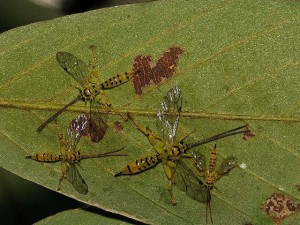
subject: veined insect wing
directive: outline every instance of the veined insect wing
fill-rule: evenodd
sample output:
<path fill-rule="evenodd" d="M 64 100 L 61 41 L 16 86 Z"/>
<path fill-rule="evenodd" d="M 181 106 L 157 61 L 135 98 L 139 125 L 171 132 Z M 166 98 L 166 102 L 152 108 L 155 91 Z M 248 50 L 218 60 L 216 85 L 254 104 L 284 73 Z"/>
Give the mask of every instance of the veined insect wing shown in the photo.
<path fill-rule="evenodd" d="M 90 127 L 89 134 L 92 141 L 92 142 L 97 143 L 99 142 L 104 138 L 106 131 L 108 127 L 106 123 L 102 120 L 100 119 L 96 120 L 92 119 L 94 120 L 90 120 L 89 127 Z"/>
<path fill-rule="evenodd" d="M 207 202 L 208 196 L 210 194 L 208 189 L 205 186 L 203 182 L 195 172 L 185 163 L 183 158 L 179 160 L 177 164 L 175 176 L 176 180 L 176 187 L 177 187 L 181 190 L 187 193 L 188 196 L 200 202 L 205 203 Z"/>
<path fill-rule="evenodd" d="M 89 67 L 86 63 L 79 59 L 77 57 L 70 53 L 62 51 L 58 52 L 57 51 L 56 57 L 57 61 L 63 69 L 77 81 L 82 86 L 87 84 L 87 77 L 89 74 Z"/>
<path fill-rule="evenodd" d="M 88 125 L 88 118 L 86 114 L 81 114 L 76 117 L 76 118 L 71 121 L 68 128 L 68 132 L 72 135 L 76 135 L 75 136 L 80 134 L 81 135 L 87 135 L 86 130 L 86 129 Z"/>
<path fill-rule="evenodd" d="M 191 152 L 193 158 L 192 159 L 194 164 L 198 171 L 202 173 L 203 172 L 206 170 L 206 158 L 203 154 L 198 151 L 194 150 L 193 152 L 192 150 L 192 154 Z"/>
<path fill-rule="evenodd" d="M 81 136 L 85 134 L 88 123 L 88 119 L 86 115 L 84 114 L 80 114 L 80 115 L 75 118 L 75 119 L 71 121 L 67 129 L 67 133 L 69 138 L 70 144 L 70 145 L 74 150 Z"/>
<path fill-rule="evenodd" d="M 159 130 L 161 130 L 163 136 L 166 140 L 173 141 L 176 135 L 180 114 L 182 106 L 182 93 L 181 89 L 176 86 L 169 90 L 166 95 L 163 99 L 161 104 L 161 108 L 157 114 L 157 126 Z"/>
<path fill-rule="evenodd" d="M 65 175 L 66 179 L 70 182 L 77 191 L 81 194 L 87 194 L 88 192 L 88 187 L 86 183 L 79 172 L 77 168 L 75 163 L 64 162 L 65 170 L 66 168 Z"/>
<path fill-rule="evenodd" d="M 108 128 L 107 122 L 108 120 L 108 114 L 105 114 L 101 112 L 97 112 L 97 110 L 99 107 L 95 100 L 92 100 L 90 104 L 90 108 L 89 125 L 89 132 L 92 142 L 94 142 L 96 143 L 100 141 L 104 138 L 106 131 Z M 105 107 L 102 107 L 102 110 L 105 110 Z"/>
<path fill-rule="evenodd" d="M 182 92 L 180 88 L 176 86 L 175 86 L 170 90 L 168 91 L 162 102 L 162 108 L 169 108 L 169 112 L 170 110 L 171 109 L 176 110 L 176 112 L 181 112 L 182 103 L 183 101 Z"/>
<path fill-rule="evenodd" d="M 226 175 L 232 170 L 236 167 L 238 166 L 237 159 L 237 158 L 233 156 L 228 156 L 230 157 L 226 157 L 222 162 L 217 172 L 218 174 L 224 176 L 222 175 Z"/>
<path fill-rule="evenodd" d="M 184 161 L 184 159 L 183 158 L 178 161 L 177 165 L 176 174 L 176 186 L 183 191 L 190 197 L 202 203 L 206 203 L 206 223 L 207 225 L 209 218 L 212 223 L 211 202 L 211 191 L 203 182 L 201 178 L 200 180 L 198 173 L 196 173 L 189 167 L 187 165 Z"/>

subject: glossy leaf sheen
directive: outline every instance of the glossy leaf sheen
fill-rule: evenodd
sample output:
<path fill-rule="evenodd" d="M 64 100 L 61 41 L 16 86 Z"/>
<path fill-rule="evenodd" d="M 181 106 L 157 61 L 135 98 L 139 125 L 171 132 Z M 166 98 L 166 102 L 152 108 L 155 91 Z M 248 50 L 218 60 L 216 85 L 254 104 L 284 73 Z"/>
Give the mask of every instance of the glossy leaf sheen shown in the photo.
<path fill-rule="evenodd" d="M 149 87 L 141 97 L 136 98 L 131 81 L 106 92 L 114 106 L 123 112 L 131 111 L 140 123 L 155 130 L 155 112 L 159 109 L 161 100 L 167 91 L 176 84 L 182 89 L 184 98 L 182 118 L 179 123 L 178 138 L 182 137 L 195 130 L 186 140 L 190 142 L 248 123 L 257 136 L 245 142 L 239 135 L 216 142 L 221 159 L 233 154 L 246 168 L 236 169 L 228 176 L 216 183 L 218 190 L 212 190 L 212 214 L 215 224 L 242 224 L 250 220 L 253 224 L 272 224 L 259 207 L 272 193 L 282 191 L 299 201 L 300 197 L 295 187 L 299 183 L 300 157 L 299 146 L 300 46 L 300 4 L 296 1 L 173 1 L 165 0 L 103 9 L 33 24 L 0 34 L 0 143 L 0 166 L 22 177 L 54 190 L 57 186 L 60 173 L 60 164 L 42 164 L 24 158 L 36 151 L 59 151 L 58 141 L 53 124 L 47 127 L 39 136 L 34 130 L 56 110 L 79 94 L 71 85 L 76 83 L 56 62 L 55 56 L 57 51 L 68 51 L 87 63 L 90 59 L 89 45 L 97 46 L 97 64 L 101 72 L 101 79 L 106 79 L 118 73 L 131 70 L 134 57 L 138 55 L 151 55 L 156 59 L 172 45 L 181 46 L 185 51 L 179 61 L 176 75 L 158 87 Z M 158 224 L 205 224 L 205 205 L 191 199 L 178 189 L 174 191 L 178 204 L 172 207 L 166 188 L 167 180 L 160 165 L 139 175 L 116 178 L 112 176 L 129 162 L 139 157 L 154 153 L 146 139 L 130 122 L 124 123 L 124 131 L 108 129 L 104 139 L 98 144 L 91 144 L 89 139 L 81 139 L 79 146 L 83 153 L 115 150 L 125 145 L 129 157 L 115 157 L 85 160 L 81 162 L 82 169 L 78 168 L 90 190 L 86 196 L 79 195 L 68 182 L 62 181 L 62 193 L 85 203 L 147 223 Z M 65 130 L 69 122 L 81 112 L 90 110 L 82 103 L 78 103 L 59 116 L 58 122 L 61 128 Z M 199 147 L 206 155 L 214 143 Z M 116 120 L 123 122 L 119 115 L 110 116 L 111 127 Z"/>

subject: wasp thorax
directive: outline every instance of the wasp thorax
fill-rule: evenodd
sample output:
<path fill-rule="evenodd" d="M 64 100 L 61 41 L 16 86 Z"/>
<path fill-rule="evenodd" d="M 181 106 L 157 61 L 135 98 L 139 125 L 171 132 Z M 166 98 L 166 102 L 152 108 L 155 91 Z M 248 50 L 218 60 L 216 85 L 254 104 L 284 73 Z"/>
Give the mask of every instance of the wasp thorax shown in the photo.
<path fill-rule="evenodd" d="M 213 172 L 207 172 L 207 173 L 206 177 L 205 182 L 208 186 L 213 185 L 215 176 L 215 173 Z"/>
<path fill-rule="evenodd" d="M 205 184 L 205 187 L 210 190 L 212 190 L 214 188 L 213 184 Z"/>
<path fill-rule="evenodd" d="M 95 90 L 91 87 L 86 87 L 88 88 L 84 88 L 81 92 L 81 94 L 84 100 L 92 100 L 95 96 Z"/>

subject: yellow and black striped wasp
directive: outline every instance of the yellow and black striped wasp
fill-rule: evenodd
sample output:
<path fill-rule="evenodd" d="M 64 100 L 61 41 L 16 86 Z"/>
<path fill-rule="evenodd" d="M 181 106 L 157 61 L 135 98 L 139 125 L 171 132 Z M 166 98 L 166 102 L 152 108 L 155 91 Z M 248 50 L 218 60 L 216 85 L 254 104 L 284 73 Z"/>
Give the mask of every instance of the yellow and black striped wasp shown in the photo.
<path fill-rule="evenodd" d="M 128 156 L 125 154 L 118 154 L 117 152 L 121 151 L 123 148 L 113 151 L 103 153 L 95 154 L 82 154 L 76 147 L 89 122 L 85 116 L 79 115 L 76 119 L 71 122 L 67 130 L 67 140 L 57 126 L 57 131 L 59 139 L 60 147 L 60 154 L 43 152 L 34 153 L 30 156 L 25 157 L 41 162 L 52 163 L 61 161 L 61 171 L 62 173 L 59 182 L 57 190 L 60 190 L 63 179 L 67 179 L 80 194 L 87 194 L 88 190 L 88 186 L 77 169 L 76 164 L 79 164 L 80 160 L 94 158 L 106 157 L 111 156 Z"/>
<path fill-rule="evenodd" d="M 168 91 L 161 104 L 161 108 L 157 114 L 157 124 L 158 128 L 161 132 L 161 136 L 156 135 L 149 127 L 144 128 L 135 120 L 131 114 L 127 115 L 133 122 L 139 131 L 145 135 L 157 154 L 150 156 L 143 157 L 132 162 L 127 165 L 118 173 L 114 176 L 129 175 L 138 173 L 154 167 L 161 162 L 165 173 L 168 179 L 168 186 L 167 188 L 169 192 L 172 204 L 176 205 L 176 201 L 172 191 L 175 180 L 176 165 L 180 158 L 191 157 L 191 155 L 187 153 L 188 150 L 212 141 L 233 135 L 245 133 L 248 129 L 246 125 L 212 136 L 190 144 L 183 143 L 185 138 L 178 140 L 176 138 L 177 131 L 182 105 L 182 91 L 176 86 L 169 91 Z"/>
<path fill-rule="evenodd" d="M 37 130 L 37 132 L 41 132 L 47 125 L 54 120 L 67 108 L 77 102 L 81 100 L 85 102 L 90 101 L 90 106 L 91 110 L 95 106 L 104 106 L 101 108 L 115 111 L 119 114 L 124 118 L 123 115 L 116 111 L 113 107 L 105 93 L 105 90 L 111 89 L 124 83 L 130 80 L 133 76 L 133 72 L 118 74 L 110 78 L 103 82 L 100 82 L 99 74 L 96 68 L 96 50 L 95 46 L 91 46 L 92 56 L 92 62 L 88 65 L 77 57 L 70 53 L 61 51 L 56 53 L 56 57 L 57 61 L 63 69 L 80 84 L 76 87 L 79 91 L 79 95 L 70 102 L 47 119 Z M 95 114 L 91 114 L 90 120 L 97 121 L 98 117 L 94 120 Z"/>
<path fill-rule="evenodd" d="M 191 153 L 192 157 L 193 165 L 196 170 L 192 170 L 182 159 L 178 161 L 176 173 L 176 186 L 183 191 L 186 192 L 189 197 L 203 203 L 206 203 L 206 225 L 208 222 L 208 218 L 210 219 L 211 223 L 213 223 L 211 211 L 211 190 L 215 187 L 215 183 L 223 177 L 231 172 L 234 168 L 238 166 L 237 158 L 233 156 L 226 157 L 222 162 L 218 169 L 216 171 L 216 165 L 218 153 L 217 153 L 216 144 L 215 147 L 211 150 L 209 160 L 209 166 L 206 165 L 206 159 L 203 154 L 196 150 Z"/>

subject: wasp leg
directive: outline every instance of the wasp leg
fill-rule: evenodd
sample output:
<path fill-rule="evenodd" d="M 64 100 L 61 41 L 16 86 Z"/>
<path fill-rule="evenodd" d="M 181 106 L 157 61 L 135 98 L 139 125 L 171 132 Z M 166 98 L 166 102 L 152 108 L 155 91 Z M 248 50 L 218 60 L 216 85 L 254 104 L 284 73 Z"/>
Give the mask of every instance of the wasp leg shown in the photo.
<path fill-rule="evenodd" d="M 192 131 L 187 134 L 182 138 L 180 139 L 179 143 L 183 143 L 184 140 L 189 136 L 194 133 L 195 133 L 195 130 Z"/>
<path fill-rule="evenodd" d="M 63 132 L 62 132 L 56 122 L 56 129 L 59 140 L 61 154 L 63 155 L 66 154 L 67 147 L 69 143 L 68 142 L 64 137 Z"/>
<path fill-rule="evenodd" d="M 131 113 L 127 113 L 128 118 L 131 120 L 132 120 L 132 121 L 140 132 L 142 132 L 147 138 L 149 135 L 149 131 L 151 131 L 149 128 L 147 129 L 144 128 L 136 121 Z"/>
<path fill-rule="evenodd" d="M 172 205 L 177 205 L 176 200 L 172 190 L 173 190 L 173 186 L 175 183 L 175 179 L 174 172 L 175 174 L 176 163 L 175 163 L 171 161 L 167 161 L 163 166 L 165 173 L 168 179 L 168 184 L 167 188 L 169 192 L 171 200 Z"/>
<path fill-rule="evenodd" d="M 96 54 L 96 46 L 93 45 L 91 46 L 90 47 L 92 57 L 90 58 L 92 58 L 92 62 L 90 64 L 91 67 L 94 68 L 96 64 L 97 59 Z"/>
<path fill-rule="evenodd" d="M 144 128 L 136 121 L 131 113 L 128 113 L 127 115 L 129 119 L 133 120 L 132 121 L 140 132 L 141 132 L 147 137 L 149 141 L 152 146 L 156 146 L 157 144 L 159 144 L 157 143 L 162 141 L 162 139 L 156 136 L 152 130 L 148 127 Z M 156 149 L 154 150 L 158 150 L 155 147 L 154 148 Z M 162 151 L 157 151 L 159 153 Z"/>
<path fill-rule="evenodd" d="M 109 108 L 113 111 L 115 111 L 118 115 L 122 117 L 122 118 L 126 123 L 128 121 L 128 117 L 124 114 L 122 113 L 118 110 L 113 107 L 111 106 L 113 105 L 109 105 L 108 108 Z"/>
<path fill-rule="evenodd" d="M 116 114 L 120 115 L 124 121 L 126 121 L 129 119 L 126 116 L 113 107 L 108 97 L 104 94 L 103 90 L 99 89 L 98 91 L 97 89 L 97 93 L 94 99 L 99 105 L 104 107 L 107 110 L 112 112 L 116 112 Z M 92 82 L 91 80 L 90 82 Z"/>
<path fill-rule="evenodd" d="M 68 165 L 67 167 L 66 163 L 61 163 L 61 173 L 62 173 L 59 179 L 59 183 L 57 189 L 55 189 L 59 191 L 61 189 L 61 185 L 62 181 L 66 178 L 66 173 L 68 169 Z"/>

